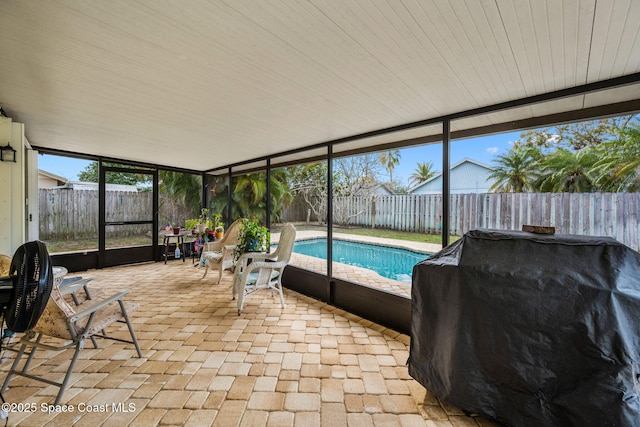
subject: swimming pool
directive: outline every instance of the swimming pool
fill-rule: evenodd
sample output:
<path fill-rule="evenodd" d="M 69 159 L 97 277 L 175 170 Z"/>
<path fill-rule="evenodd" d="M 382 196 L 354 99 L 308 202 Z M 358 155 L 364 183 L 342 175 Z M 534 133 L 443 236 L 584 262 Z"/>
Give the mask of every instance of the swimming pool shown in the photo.
<path fill-rule="evenodd" d="M 426 259 L 430 255 L 399 248 L 334 239 L 332 248 L 333 260 L 339 262 L 376 271 L 381 276 L 400 281 L 410 283 L 413 267 L 417 263 Z M 326 238 L 313 239 L 296 241 L 293 248 L 294 252 L 323 259 L 327 259 L 327 243 Z"/>

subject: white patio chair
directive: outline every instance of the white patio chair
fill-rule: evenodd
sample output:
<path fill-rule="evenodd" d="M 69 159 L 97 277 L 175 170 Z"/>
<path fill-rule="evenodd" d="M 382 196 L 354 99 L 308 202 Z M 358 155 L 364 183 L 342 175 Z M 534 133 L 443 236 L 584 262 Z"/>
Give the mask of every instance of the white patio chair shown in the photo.
<path fill-rule="evenodd" d="M 217 284 L 219 284 L 224 270 L 233 266 L 233 252 L 236 246 L 239 242 L 238 238 L 240 227 L 240 221 L 238 220 L 230 225 L 223 238 L 217 241 L 205 243 L 201 257 L 205 264 L 205 270 L 202 279 L 206 276 L 209 268 L 216 268 L 218 271 L 218 277 Z"/>
<path fill-rule="evenodd" d="M 296 228 L 291 224 L 286 224 L 281 233 L 279 242 L 275 251 L 269 254 L 255 253 L 246 253 L 241 255 L 237 263 L 234 276 L 233 299 L 238 298 L 238 314 L 241 314 L 245 298 L 254 292 L 261 289 L 270 289 L 274 293 L 278 293 L 280 298 L 282 308 L 285 308 L 284 300 L 281 281 L 284 270 L 290 259 L 296 235 Z"/>

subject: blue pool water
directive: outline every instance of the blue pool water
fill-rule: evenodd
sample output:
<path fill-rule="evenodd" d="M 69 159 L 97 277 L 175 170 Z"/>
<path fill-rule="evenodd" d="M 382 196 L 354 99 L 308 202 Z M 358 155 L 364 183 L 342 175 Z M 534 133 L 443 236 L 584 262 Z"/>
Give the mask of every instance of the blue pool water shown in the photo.
<path fill-rule="evenodd" d="M 426 259 L 430 255 L 399 248 L 334 239 L 332 250 L 334 261 L 365 268 L 375 271 L 382 276 L 396 280 L 410 283 L 413 267 L 417 263 Z M 326 238 L 319 238 L 306 240 L 296 241 L 294 245 L 293 251 L 300 254 L 327 259 L 327 245 Z"/>

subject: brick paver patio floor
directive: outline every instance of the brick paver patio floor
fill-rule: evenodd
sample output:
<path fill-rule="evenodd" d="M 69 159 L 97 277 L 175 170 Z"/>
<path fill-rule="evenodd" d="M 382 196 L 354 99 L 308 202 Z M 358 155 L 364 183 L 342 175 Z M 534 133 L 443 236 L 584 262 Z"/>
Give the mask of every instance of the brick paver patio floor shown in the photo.
<path fill-rule="evenodd" d="M 131 316 L 145 357 L 140 360 L 131 345 L 115 341 L 101 340 L 97 350 L 88 341 L 61 403 L 74 406 L 70 412 L 48 412 L 43 409 L 53 402 L 58 388 L 17 376 L 4 396 L 7 402 L 34 405 L 35 411 L 11 412 L 8 423 L 13 426 L 154 426 L 158 425 L 219 426 L 386 426 L 472 427 L 497 425 L 484 419 L 467 417 L 460 410 L 443 404 L 409 376 L 406 365 L 409 341 L 408 337 L 292 291 L 285 290 L 286 308 L 281 309 L 276 298 L 267 293 L 257 294 L 247 299 L 241 316 L 237 315 L 235 300 L 231 300 L 231 273 L 226 272 L 220 285 L 215 285 L 214 273 L 201 280 L 202 269 L 194 268 L 190 262 L 171 261 L 90 271 L 80 274 L 95 277 L 91 286 L 103 288 L 107 294 L 123 289 L 132 290 L 127 299 L 141 305 Z M 73 350 L 58 353 L 38 350 L 32 364 L 33 373 L 51 375 L 54 380 L 61 379 Z M 14 353 L 5 351 L 0 378 L 4 378 Z M 113 335 L 126 337 L 125 325 L 116 327 Z"/>

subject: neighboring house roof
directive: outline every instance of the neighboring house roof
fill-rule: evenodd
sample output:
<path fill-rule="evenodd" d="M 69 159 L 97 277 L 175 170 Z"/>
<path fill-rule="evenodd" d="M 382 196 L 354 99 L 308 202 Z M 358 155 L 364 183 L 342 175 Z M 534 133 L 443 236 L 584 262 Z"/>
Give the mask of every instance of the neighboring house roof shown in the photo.
<path fill-rule="evenodd" d="M 494 168 L 481 162 L 469 158 L 465 158 L 451 166 L 450 171 L 450 191 L 453 193 L 481 193 L 488 192 L 494 181 L 488 176 Z M 442 193 L 442 171 L 430 179 L 416 186 L 410 190 L 410 194 L 433 193 Z"/>
<path fill-rule="evenodd" d="M 378 184 L 374 189 L 374 194 L 379 195 L 392 195 L 396 193 L 391 189 L 389 185 L 385 183 L 381 184 Z"/>
<path fill-rule="evenodd" d="M 38 170 L 39 188 L 65 188 L 75 190 L 98 190 L 98 183 L 93 182 L 73 181 L 69 181 L 64 177 L 39 169 Z M 134 185 L 114 184 L 106 184 L 106 190 L 113 191 L 138 192 L 138 187 Z M 42 184 L 46 181 L 46 185 Z"/>
<path fill-rule="evenodd" d="M 66 178 L 46 171 L 41 169 L 38 169 L 38 178 L 52 180 L 50 181 L 55 181 L 57 186 L 63 185 L 67 183 L 67 179 Z"/>
<path fill-rule="evenodd" d="M 365 196 L 388 195 L 393 195 L 396 193 L 385 183 L 380 184 L 375 184 L 361 189 L 354 194 L 357 196 Z"/>

